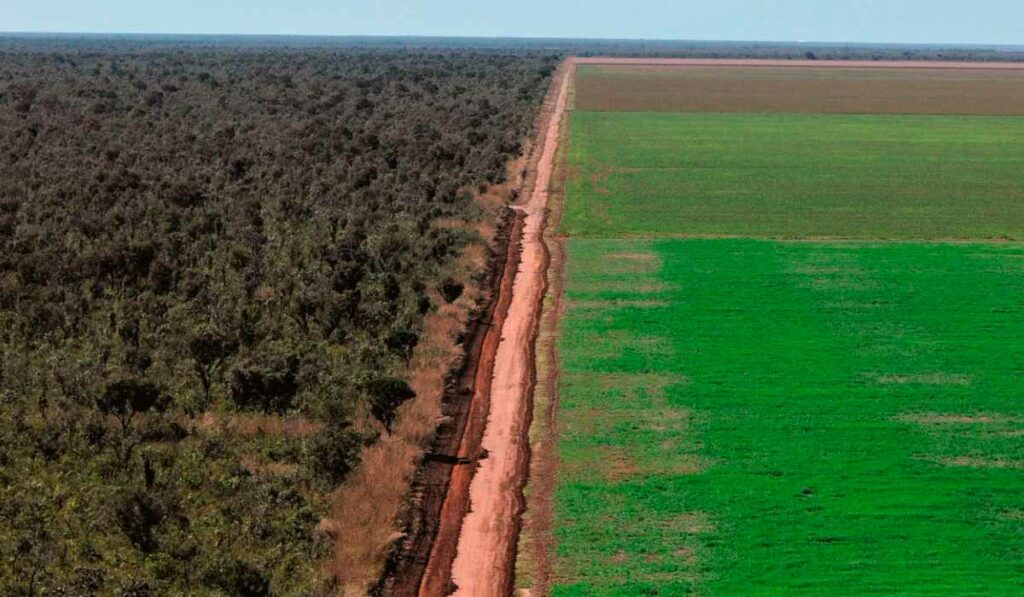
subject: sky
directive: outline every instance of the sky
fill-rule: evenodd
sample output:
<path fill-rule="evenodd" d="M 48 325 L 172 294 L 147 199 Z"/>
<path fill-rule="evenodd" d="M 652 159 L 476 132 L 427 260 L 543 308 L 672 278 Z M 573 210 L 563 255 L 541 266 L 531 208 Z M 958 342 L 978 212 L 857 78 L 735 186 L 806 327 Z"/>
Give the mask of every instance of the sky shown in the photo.
<path fill-rule="evenodd" d="M 159 0 L 0 0 L 0 31 L 18 32 L 311 34 L 316 35 L 390 35 L 735 40 L 897 43 L 956 43 L 1024 45 L 1024 0 L 515 0 L 500 2 L 481 0 Z"/>

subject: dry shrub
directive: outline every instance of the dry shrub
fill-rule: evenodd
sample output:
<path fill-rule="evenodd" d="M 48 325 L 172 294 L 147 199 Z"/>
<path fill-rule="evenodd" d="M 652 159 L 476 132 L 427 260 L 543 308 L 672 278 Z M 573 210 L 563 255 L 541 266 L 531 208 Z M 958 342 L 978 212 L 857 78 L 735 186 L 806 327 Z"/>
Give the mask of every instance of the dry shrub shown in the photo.
<path fill-rule="evenodd" d="M 488 243 L 493 242 L 499 212 L 513 197 L 522 180 L 517 171 L 524 162 L 520 159 L 510 165 L 510 182 L 490 187 L 476 197 L 484 215 L 478 223 L 449 220 L 437 222 L 439 226 L 472 229 L 480 235 L 481 241 L 468 244 L 455 263 L 454 279 L 466 285 L 463 295 L 448 305 L 436 291 L 431 292 L 431 301 L 438 307 L 424 318 L 423 338 L 415 350 L 406 377 L 417 397 L 400 406 L 394 431 L 363 451 L 361 464 L 330 497 L 330 518 L 321 522 L 320 530 L 332 538 L 334 546 L 333 558 L 325 565 L 325 573 L 336 579 L 344 595 L 365 595 L 369 587 L 379 580 L 392 545 L 403 536 L 400 527 L 416 467 L 443 419 L 442 404 L 445 379 L 461 360 L 462 345 L 456 343 L 487 292 L 479 284 L 488 262 Z"/>
<path fill-rule="evenodd" d="M 243 437 L 257 435 L 264 435 L 272 437 L 304 437 L 319 431 L 323 425 L 300 416 L 290 416 L 286 417 L 274 415 L 250 414 L 232 414 L 208 412 L 196 418 L 186 418 L 186 422 L 197 430 L 206 432 L 217 431 L 225 434 Z"/>

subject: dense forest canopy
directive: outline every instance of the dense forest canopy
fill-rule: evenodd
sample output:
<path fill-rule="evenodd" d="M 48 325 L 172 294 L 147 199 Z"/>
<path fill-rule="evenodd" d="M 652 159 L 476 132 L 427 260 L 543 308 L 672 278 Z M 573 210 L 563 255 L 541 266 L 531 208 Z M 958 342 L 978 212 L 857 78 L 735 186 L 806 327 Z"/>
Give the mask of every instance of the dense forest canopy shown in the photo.
<path fill-rule="evenodd" d="M 458 296 L 459 287 L 445 276 L 471 231 L 433 225 L 439 218 L 481 218 L 469 194 L 480 184 L 503 181 L 507 162 L 520 152 L 558 56 L 537 50 L 168 47 L 115 42 L 40 41 L 20 38 L 0 45 L 0 594 L 293 594 L 325 588 L 315 569 L 327 546 L 316 532 L 325 494 L 358 465 L 360 450 L 390 431 L 398 405 L 413 396 L 401 373 L 420 337 L 423 314 Z"/>

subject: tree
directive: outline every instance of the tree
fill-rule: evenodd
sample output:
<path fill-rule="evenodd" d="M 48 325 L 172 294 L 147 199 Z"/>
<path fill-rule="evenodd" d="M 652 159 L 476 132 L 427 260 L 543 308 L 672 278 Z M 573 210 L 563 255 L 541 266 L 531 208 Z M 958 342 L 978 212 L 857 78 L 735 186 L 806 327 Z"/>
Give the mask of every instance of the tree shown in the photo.
<path fill-rule="evenodd" d="M 154 496 L 151 492 L 135 491 L 124 496 L 116 507 L 115 514 L 119 527 L 137 549 L 145 553 L 153 553 L 159 548 L 159 544 L 154 534 L 154 530 L 163 521 L 167 514 L 166 508 Z"/>
<path fill-rule="evenodd" d="M 388 433 L 392 431 L 397 409 L 401 404 L 415 397 L 415 393 L 405 381 L 394 377 L 381 377 L 371 380 L 367 385 L 367 392 L 370 398 L 371 413 L 385 428 Z"/>
<path fill-rule="evenodd" d="M 442 282 L 439 289 L 442 296 L 446 302 L 451 303 L 458 299 L 462 294 L 464 290 L 464 284 L 454 279 L 448 278 Z"/>
<path fill-rule="evenodd" d="M 332 487 L 341 484 L 348 475 L 360 463 L 360 454 L 364 441 L 363 436 L 351 428 L 351 424 L 343 421 L 330 424 L 307 440 L 305 447 L 305 458 L 314 477 L 320 479 Z"/>
<path fill-rule="evenodd" d="M 282 361 L 265 364 L 249 363 L 232 371 L 230 387 L 232 401 L 242 410 L 259 410 L 266 414 L 284 414 L 294 407 L 294 400 L 299 388 L 297 377 L 298 371 L 298 358 L 290 357 Z"/>
<path fill-rule="evenodd" d="M 121 424 L 122 432 L 127 436 L 133 417 L 139 413 L 144 413 L 154 409 L 162 410 L 166 407 L 159 387 L 152 383 L 129 378 L 120 380 L 109 385 L 97 400 L 97 408 L 104 414 L 116 416 Z"/>
<path fill-rule="evenodd" d="M 222 364 L 237 348 L 237 344 L 207 330 L 203 330 L 189 341 L 188 350 L 193 362 L 193 367 L 201 384 L 203 395 L 203 405 L 209 404 L 212 382 L 214 374 Z"/>
<path fill-rule="evenodd" d="M 391 332 L 386 339 L 385 343 L 391 353 L 402 358 L 408 364 L 412 356 L 413 351 L 419 342 L 419 335 L 415 332 L 405 329 L 399 329 Z"/>
<path fill-rule="evenodd" d="M 120 456 L 123 464 L 127 465 L 135 448 L 143 439 L 132 433 L 131 424 L 133 419 L 137 414 L 144 413 L 154 410 L 162 411 L 166 408 L 167 404 L 158 387 L 152 383 L 129 378 L 121 380 L 109 385 L 97 400 L 97 408 L 102 414 L 115 416 L 120 422 L 122 431 L 120 447 Z"/>
<path fill-rule="evenodd" d="M 270 582 L 266 575 L 259 569 L 241 560 L 231 560 L 207 571 L 203 580 L 206 585 L 219 588 L 227 594 L 239 597 L 264 597 L 270 594 Z"/>

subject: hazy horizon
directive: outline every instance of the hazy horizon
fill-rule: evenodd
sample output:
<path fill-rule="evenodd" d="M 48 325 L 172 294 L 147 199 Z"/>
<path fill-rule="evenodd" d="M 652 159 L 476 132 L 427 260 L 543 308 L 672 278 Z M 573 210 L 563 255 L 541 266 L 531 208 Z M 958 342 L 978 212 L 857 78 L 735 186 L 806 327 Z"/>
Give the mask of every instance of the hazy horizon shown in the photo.
<path fill-rule="evenodd" d="M 210 1 L 188 0 L 170 5 L 145 6 L 123 0 L 102 0 L 86 4 L 62 0 L 45 3 L 9 0 L 0 32 L 30 34 L 113 35 L 219 35 L 353 37 L 426 37 L 656 41 L 792 43 L 953 46 L 1019 46 L 1024 44 L 1017 25 L 1024 19 L 1024 6 L 1000 0 L 979 0 L 969 5 L 949 0 L 864 0 L 855 5 L 824 6 L 813 0 L 721 0 L 713 5 L 695 1 L 643 0 L 629 4 L 604 0 L 525 0 L 515 5 L 486 5 L 468 0 L 449 0 L 439 3 L 398 0 L 352 1 L 308 0 L 300 5 L 279 0 L 218 0 Z"/>
<path fill-rule="evenodd" d="M 448 41 L 511 42 L 540 43 L 549 42 L 568 45 L 605 44 L 647 44 L 667 50 L 676 47 L 734 47 L 747 45 L 786 48 L 806 47 L 810 49 L 827 48 L 895 48 L 918 49 L 1024 51 L 1024 44 L 937 42 L 923 43 L 797 40 L 625 38 L 501 36 L 353 34 L 223 33 L 140 32 L 136 31 L 112 32 L 78 31 L 12 31 L 0 30 L 0 38 L 89 40 L 116 39 L 140 41 L 243 40 L 254 42 L 280 41 L 285 45 L 292 40 L 304 41 L 347 42 L 358 46 L 362 42 L 378 42 L 385 47 L 389 41 L 399 42 L 420 41 L 427 45 Z"/>

